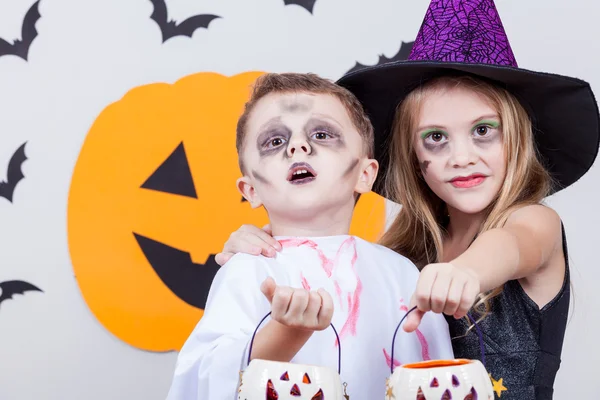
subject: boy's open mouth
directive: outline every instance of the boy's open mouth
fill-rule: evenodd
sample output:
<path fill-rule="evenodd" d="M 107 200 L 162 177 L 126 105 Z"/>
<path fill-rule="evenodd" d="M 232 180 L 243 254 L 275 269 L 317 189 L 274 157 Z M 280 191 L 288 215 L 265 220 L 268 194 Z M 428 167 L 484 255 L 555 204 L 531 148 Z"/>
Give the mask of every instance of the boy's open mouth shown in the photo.
<path fill-rule="evenodd" d="M 293 163 L 288 172 L 287 180 L 293 184 L 303 184 L 308 183 L 314 180 L 317 175 L 313 168 L 307 163 L 301 162 L 301 163 Z"/>

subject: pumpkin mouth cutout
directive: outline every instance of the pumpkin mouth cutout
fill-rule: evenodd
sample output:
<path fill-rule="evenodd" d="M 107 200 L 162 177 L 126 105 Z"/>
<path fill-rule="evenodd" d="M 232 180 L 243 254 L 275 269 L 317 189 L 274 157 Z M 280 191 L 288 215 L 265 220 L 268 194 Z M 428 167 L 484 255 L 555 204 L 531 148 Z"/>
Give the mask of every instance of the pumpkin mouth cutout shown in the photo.
<path fill-rule="evenodd" d="M 203 265 L 192 261 L 190 253 L 175 248 L 137 233 L 133 232 L 135 238 L 146 259 L 163 283 L 179 298 L 190 305 L 204 310 L 212 281 L 220 267 L 215 260 L 215 255 L 211 254 Z"/>
<path fill-rule="evenodd" d="M 457 359 L 455 360 L 433 360 L 420 362 L 416 363 L 406 364 L 401 367 L 411 369 L 419 369 L 436 368 L 458 366 L 470 364 L 473 362 L 471 360 L 463 359 Z"/>

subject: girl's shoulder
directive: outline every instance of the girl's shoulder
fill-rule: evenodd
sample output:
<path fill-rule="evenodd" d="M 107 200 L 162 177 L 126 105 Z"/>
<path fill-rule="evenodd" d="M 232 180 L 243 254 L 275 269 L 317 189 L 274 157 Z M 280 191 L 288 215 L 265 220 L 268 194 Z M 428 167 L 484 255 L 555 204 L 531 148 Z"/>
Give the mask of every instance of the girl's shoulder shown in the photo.
<path fill-rule="evenodd" d="M 543 204 L 534 204 L 530 205 L 525 205 L 514 209 L 507 217 L 504 227 L 509 229 L 514 228 L 520 228 L 525 229 L 534 234 L 539 234 L 543 237 L 554 237 L 562 232 L 562 222 L 558 213 L 552 208 Z"/>

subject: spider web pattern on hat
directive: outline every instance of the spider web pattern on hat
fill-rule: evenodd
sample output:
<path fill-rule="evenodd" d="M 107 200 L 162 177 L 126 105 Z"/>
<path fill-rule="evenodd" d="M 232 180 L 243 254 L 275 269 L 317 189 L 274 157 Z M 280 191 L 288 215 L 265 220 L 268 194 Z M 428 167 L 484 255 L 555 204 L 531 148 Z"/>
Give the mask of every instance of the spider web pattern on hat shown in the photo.
<path fill-rule="evenodd" d="M 517 63 L 501 21 L 493 1 L 487 0 L 432 0 L 408 60 L 432 60 L 450 62 L 460 62 L 480 64 L 490 64 L 517 67 Z"/>

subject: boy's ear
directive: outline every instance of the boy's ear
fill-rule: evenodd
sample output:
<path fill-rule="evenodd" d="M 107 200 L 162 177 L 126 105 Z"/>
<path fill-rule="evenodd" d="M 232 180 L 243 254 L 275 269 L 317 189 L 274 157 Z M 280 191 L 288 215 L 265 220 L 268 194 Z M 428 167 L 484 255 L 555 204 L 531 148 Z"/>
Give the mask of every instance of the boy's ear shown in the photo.
<path fill-rule="evenodd" d="M 378 161 L 374 159 L 364 159 L 361 165 L 361 173 L 358 180 L 357 184 L 355 188 L 355 192 L 362 194 L 367 193 L 371 191 L 376 178 L 378 173 L 379 167 Z"/>
<path fill-rule="evenodd" d="M 252 181 L 248 176 L 243 176 L 236 181 L 237 189 L 241 194 L 250 204 L 254 208 L 261 207 L 262 203 L 253 185 L 252 186 Z"/>

